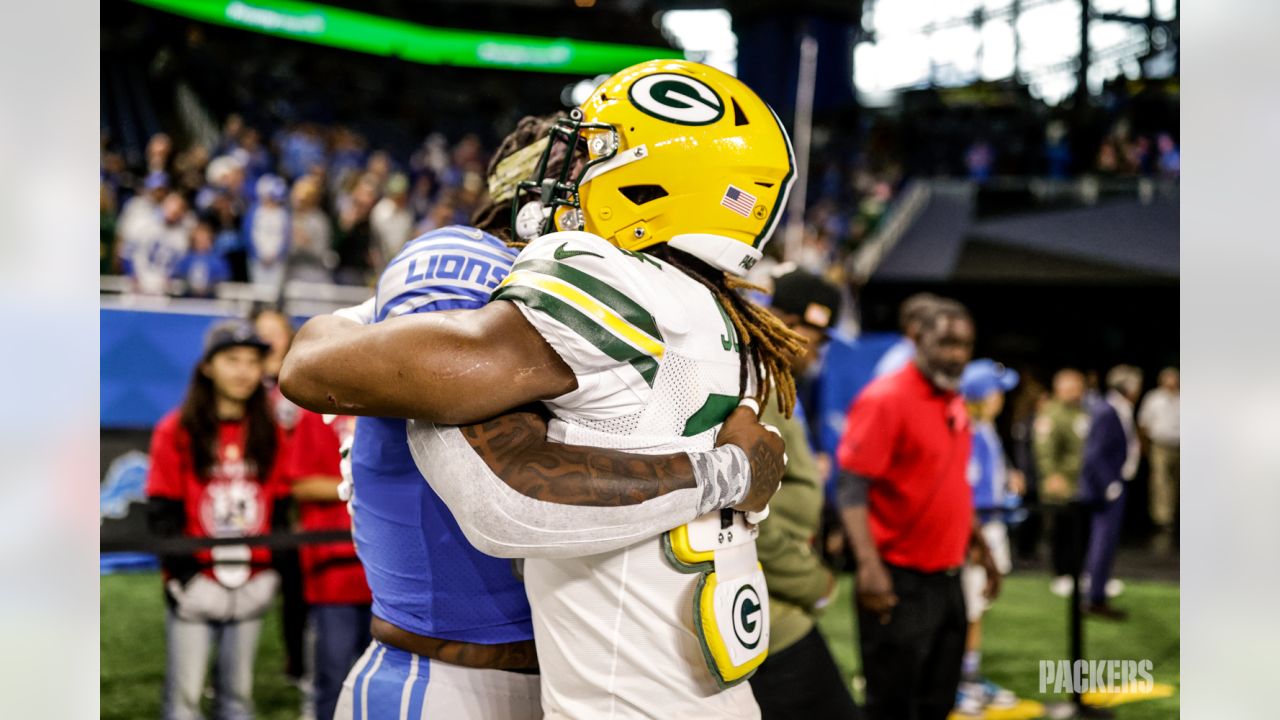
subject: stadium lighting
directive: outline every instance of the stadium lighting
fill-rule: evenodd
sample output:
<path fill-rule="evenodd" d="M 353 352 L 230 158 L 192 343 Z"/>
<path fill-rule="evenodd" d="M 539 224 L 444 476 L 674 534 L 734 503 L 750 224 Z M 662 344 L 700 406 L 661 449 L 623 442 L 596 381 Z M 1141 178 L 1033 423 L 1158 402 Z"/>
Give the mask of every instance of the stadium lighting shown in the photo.
<path fill-rule="evenodd" d="M 669 48 L 596 42 L 524 35 L 480 32 L 426 26 L 320 4 L 282 0 L 132 0 L 136 3 L 193 19 L 292 39 L 427 64 L 593 75 L 612 72 L 653 58 L 682 58 L 681 52 Z"/>

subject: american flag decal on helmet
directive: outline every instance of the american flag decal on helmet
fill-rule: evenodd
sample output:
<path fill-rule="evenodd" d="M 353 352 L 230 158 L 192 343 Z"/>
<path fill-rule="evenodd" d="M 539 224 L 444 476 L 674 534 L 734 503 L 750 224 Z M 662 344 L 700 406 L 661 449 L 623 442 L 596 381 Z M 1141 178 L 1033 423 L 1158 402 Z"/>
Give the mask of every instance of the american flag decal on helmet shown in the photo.
<path fill-rule="evenodd" d="M 721 201 L 721 206 L 725 207 L 745 217 L 750 217 L 757 198 L 753 195 L 743 190 L 732 185 L 729 185 Z"/>

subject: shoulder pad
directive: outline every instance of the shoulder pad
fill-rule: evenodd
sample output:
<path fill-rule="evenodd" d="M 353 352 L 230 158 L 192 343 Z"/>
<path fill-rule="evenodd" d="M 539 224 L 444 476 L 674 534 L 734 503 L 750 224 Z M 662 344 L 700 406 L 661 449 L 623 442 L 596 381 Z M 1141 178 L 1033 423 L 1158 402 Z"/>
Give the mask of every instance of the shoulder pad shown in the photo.
<path fill-rule="evenodd" d="M 549 318 L 568 330 L 568 334 L 543 326 L 543 319 L 534 321 L 545 336 L 560 335 L 567 338 L 562 356 L 597 357 L 592 363 L 606 363 L 605 359 L 633 365 L 651 386 L 667 342 L 649 306 L 649 299 L 653 294 L 638 271 L 643 260 L 632 259 L 602 238 L 585 232 L 561 232 L 539 237 L 522 251 L 508 277 L 494 294 L 493 298 L 518 302 L 538 317 Z"/>

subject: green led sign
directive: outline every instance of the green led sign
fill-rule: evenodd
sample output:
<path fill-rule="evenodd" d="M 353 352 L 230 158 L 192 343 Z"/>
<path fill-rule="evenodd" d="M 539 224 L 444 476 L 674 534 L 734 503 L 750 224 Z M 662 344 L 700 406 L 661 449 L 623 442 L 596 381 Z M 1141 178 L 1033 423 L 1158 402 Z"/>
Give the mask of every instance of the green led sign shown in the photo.
<path fill-rule="evenodd" d="M 610 73 L 649 59 L 682 57 L 679 51 L 665 48 L 430 27 L 325 5 L 284 0 L 132 0 L 136 3 L 209 23 L 219 24 L 308 42 L 428 64 L 568 73 L 588 75 Z"/>

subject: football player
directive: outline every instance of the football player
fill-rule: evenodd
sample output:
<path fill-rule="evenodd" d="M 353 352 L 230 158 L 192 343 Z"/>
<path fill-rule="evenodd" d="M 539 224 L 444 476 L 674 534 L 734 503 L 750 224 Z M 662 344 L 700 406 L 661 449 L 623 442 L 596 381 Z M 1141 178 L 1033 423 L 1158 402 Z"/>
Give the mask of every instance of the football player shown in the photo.
<path fill-rule="evenodd" d="M 705 451 L 693 460 L 725 483 L 745 469 L 744 458 L 711 453 L 718 428 L 743 397 L 776 397 L 787 414 L 795 398 L 787 358 L 803 351 L 803 341 L 778 320 L 736 293 L 775 226 L 795 175 L 789 140 L 772 109 L 741 82 L 713 68 L 685 61 L 652 61 L 622 71 L 603 83 L 572 117 L 557 124 L 531 183 L 536 199 L 518 198 L 517 233 L 531 241 L 486 306 L 473 312 L 407 318 L 361 326 L 340 316 L 321 316 L 304 326 L 285 365 L 283 388 L 298 404 L 326 411 L 422 418 L 437 423 L 481 423 L 464 431 L 420 421 L 409 422 L 409 443 L 429 482 L 450 507 L 469 540 L 489 555 L 522 557 L 542 675 L 542 707 L 548 717 L 759 717 L 746 679 L 765 657 L 769 641 L 767 594 L 755 554 L 754 529 L 739 511 L 712 511 L 690 516 L 671 505 L 662 525 L 619 529 L 610 519 L 629 498 L 584 497 L 580 515 L 601 531 L 587 535 L 534 493 L 513 492 L 506 477 L 517 468 L 493 455 L 512 435 L 488 417 L 540 400 L 550 411 L 549 438 L 567 443 L 659 453 Z M 547 159 L 562 142 L 570 156 L 582 142 L 589 158 L 580 168 L 550 173 Z M 556 540 L 567 531 L 579 538 L 570 543 Z"/>
<path fill-rule="evenodd" d="M 337 719 L 423 717 L 506 719 L 541 717 L 530 611 L 522 583 L 507 561 L 482 555 L 466 540 L 446 507 L 423 478 L 409 453 L 404 420 L 361 418 L 346 472 L 354 477 L 354 532 L 373 593 L 373 642 L 346 678 L 336 715 Z M 716 507 L 742 501 L 743 482 L 724 492 L 711 476 L 702 477 L 688 455 L 626 456 L 620 452 L 546 443 L 543 418 L 524 412 L 500 419 L 503 442 L 490 444 L 494 456 L 520 471 L 509 474 L 513 489 L 537 494 L 545 502 L 575 502 L 584 497 L 613 498 L 631 503 L 618 509 L 609 531 L 626 526 L 628 514 L 650 521 L 672 501 L 688 504 L 692 516 L 703 503 Z M 383 273 L 365 321 L 382 321 L 405 315 L 480 307 L 510 270 L 515 254 L 503 241 L 477 227 L 450 226 L 427 234 L 409 243 Z M 505 235 L 513 178 L 529 176 L 545 145 L 547 123 L 529 117 L 500 148 L 492 170 L 490 200 L 473 222 Z M 746 411 L 721 431 L 721 439 L 750 449 L 762 431 Z M 752 484 L 756 496 L 767 498 L 774 487 L 765 472 Z M 576 522 L 581 532 L 592 532 L 589 522 Z M 562 533 L 558 541 L 573 542 L 572 533 Z M 662 499 L 655 510 L 645 500 Z M 755 456 L 770 456 L 766 446 Z M 539 140 L 533 151 L 519 152 Z"/>

